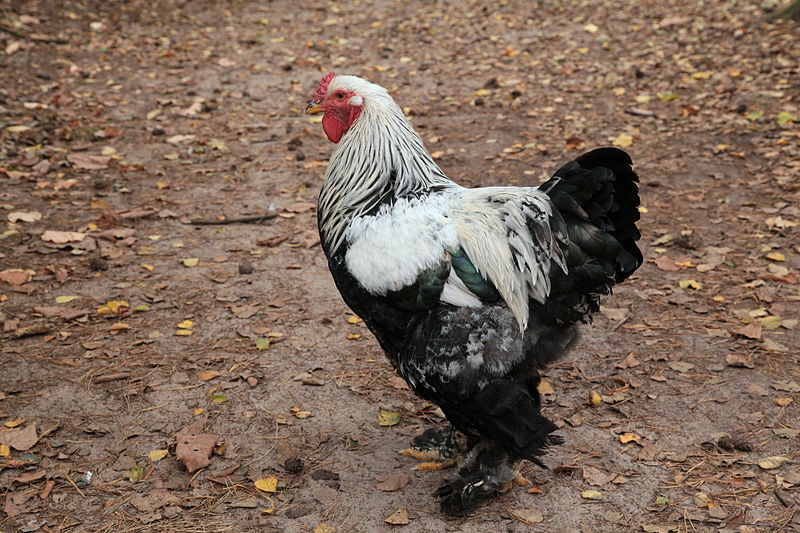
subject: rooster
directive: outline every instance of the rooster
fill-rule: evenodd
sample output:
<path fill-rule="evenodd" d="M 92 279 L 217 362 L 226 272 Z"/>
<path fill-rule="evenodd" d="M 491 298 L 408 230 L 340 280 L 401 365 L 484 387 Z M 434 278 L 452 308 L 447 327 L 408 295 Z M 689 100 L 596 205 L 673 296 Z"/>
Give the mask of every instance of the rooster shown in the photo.
<path fill-rule="evenodd" d="M 550 446 L 564 441 L 553 433 L 558 427 L 541 414 L 538 387 L 541 370 L 576 343 L 578 323 L 589 321 L 600 296 L 631 275 L 642 263 L 636 223 L 639 218 L 638 179 L 629 156 L 617 148 L 601 148 L 584 154 L 560 168 L 550 180 L 537 187 L 491 187 L 468 189 L 446 178 L 403 113 L 385 89 L 355 76 L 338 76 L 331 72 L 321 80 L 305 112 L 324 113 L 321 124 L 328 139 L 337 145 L 329 161 L 318 204 L 318 226 L 332 276 L 345 302 L 369 326 L 395 369 L 417 395 L 438 405 L 454 428 L 466 436 L 466 450 L 457 475 L 437 491 L 443 513 L 461 517 L 508 488 L 523 458 L 545 467 L 540 458 Z"/>

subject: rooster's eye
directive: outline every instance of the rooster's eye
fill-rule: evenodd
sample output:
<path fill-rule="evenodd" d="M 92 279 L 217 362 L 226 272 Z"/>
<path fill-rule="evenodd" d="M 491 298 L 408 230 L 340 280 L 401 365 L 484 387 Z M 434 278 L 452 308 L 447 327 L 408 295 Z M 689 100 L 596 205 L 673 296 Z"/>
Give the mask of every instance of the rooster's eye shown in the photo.
<path fill-rule="evenodd" d="M 335 94 L 338 99 L 343 99 L 345 97 L 345 93 L 341 92 L 339 92 Z"/>

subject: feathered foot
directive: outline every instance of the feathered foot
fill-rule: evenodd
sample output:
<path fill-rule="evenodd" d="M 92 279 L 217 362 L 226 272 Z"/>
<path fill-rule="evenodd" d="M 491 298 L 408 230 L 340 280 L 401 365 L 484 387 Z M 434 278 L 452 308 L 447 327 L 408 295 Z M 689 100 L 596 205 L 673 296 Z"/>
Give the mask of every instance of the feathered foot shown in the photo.
<path fill-rule="evenodd" d="M 516 479 L 518 474 L 515 468 L 519 461 L 513 457 L 495 443 L 487 439 L 482 439 L 475 444 L 468 453 L 456 478 L 451 480 L 437 490 L 434 495 L 439 498 L 442 512 L 448 515 L 458 517 L 467 515 L 481 504 L 508 490 Z"/>
<path fill-rule="evenodd" d="M 453 427 L 449 426 L 431 428 L 414 438 L 411 443 L 412 447 L 401 451 L 402 455 L 416 459 L 421 462 L 413 469 L 421 471 L 433 471 L 453 467 L 456 463 L 456 458 L 464 446 Z"/>

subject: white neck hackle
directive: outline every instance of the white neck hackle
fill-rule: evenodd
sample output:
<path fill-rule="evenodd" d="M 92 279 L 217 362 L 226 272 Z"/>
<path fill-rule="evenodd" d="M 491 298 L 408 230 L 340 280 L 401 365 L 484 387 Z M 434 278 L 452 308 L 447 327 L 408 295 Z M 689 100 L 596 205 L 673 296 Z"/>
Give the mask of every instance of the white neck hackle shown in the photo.
<path fill-rule="evenodd" d="M 362 112 L 342 138 L 332 154 L 320 194 L 318 213 L 323 245 L 328 255 L 333 255 L 343 243 L 346 229 L 352 218 L 369 212 L 389 195 L 396 198 L 437 185 L 452 184 L 436 164 L 400 108 L 384 88 L 353 76 L 336 76 L 328 88 L 329 94 L 338 90 L 349 90 L 362 98 Z"/>

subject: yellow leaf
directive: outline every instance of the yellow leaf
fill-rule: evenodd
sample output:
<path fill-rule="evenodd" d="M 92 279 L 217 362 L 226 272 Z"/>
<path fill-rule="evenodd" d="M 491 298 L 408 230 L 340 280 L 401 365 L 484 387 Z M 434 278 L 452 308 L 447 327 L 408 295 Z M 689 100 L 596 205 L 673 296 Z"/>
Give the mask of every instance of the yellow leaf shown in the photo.
<path fill-rule="evenodd" d="M 362 322 L 364 321 L 360 318 L 356 316 L 351 316 L 346 320 L 351 324 L 357 324 Z"/>
<path fill-rule="evenodd" d="M 691 288 L 695 290 L 699 290 L 702 289 L 702 284 L 693 279 L 688 279 L 684 280 L 680 280 L 679 283 L 680 288 L 686 289 L 687 288 Z"/>
<path fill-rule="evenodd" d="M 199 415 L 203 413 L 206 410 L 202 408 L 197 408 L 193 410 L 193 414 L 195 415 Z"/>
<path fill-rule="evenodd" d="M 313 533 L 335 533 L 335 527 L 327 522 L 322 522 L 316 526 Z"/>
<path fill-rule="evenodd" d="M 122 308 L 129 308 L 130 306 L 127 301 L 109 301 L 104 304 L 98 307 L 97 314 L 103 315 L 106 314 L 115 314 L 119 313 Z"/>
<path fill-rule="evenodd" d="M 590 403 L 593 407 L 597 407 L 601 405 L 602 404 L 602 400 L 601 396 L 596 390 L 592 390 L 590 394 Z"/>
<path fill-rule="evenodd" d="M 758 464 L 761 468 L 766 470 L 779 468 L 781 466 L 786 463 L 791 462 L 790 458 L 779 456 L 772 456 L 763 459 L 758 462 Z"/>
<path fill-rule="evenodd" d="M 260 491 L 273 493 L 277 491 L 278 477 L 273 475 L 266 478 L 259 479 L 254 482 L 254 486 Z"/>
<path fill-rule="evenodd" d="M 712 71 L 699 71 L 691 74 L 692 78 L 704 80 L 709 78 L 715 73 Z"/>
<path fill-rule="evenodd" d="M 140 266 L 149 271 L 150 271 L 154 270 L 154 266 L 150 265 L 151 264 L 142 263 Z"/>
<path fill-rule="evenodd" d="M 190 320 L 185 320 L 176 325 L 178 328 L 183 329 L 192 329 L 194 323 Z"/>
<path fill-rule="evenodd" d="M 215 370 L 207 370 L 209 371 L 204 371 L 197 374 L 198 378 L 204 381 L 208 381 L 220 375 L 220 372 L 219 372 Z"/>
<path fill-rule="evenodd" d="M 763 328 L 770 329 L 776 329 L 780 327 L 782 322 L 781 318 L 777 316 L 769 316 L 761 319 L 761 324 Z"/>
<path fill-rule="evenodd" d="M 766 255 L 767 258 L 774 261 L 781 262 L 786 261 L 786 259 L 785 255 L 779 252 L 771 252 Z"/>
<path fill-rule="evenodd" d="M 360 334 L 348 334 L 347 337 L 347 339 L 351 340 L 355 340 L 360 338 L 363 336 Z"/>
<path fill-rule="evenodd" d="M 169 453 L 167 449 L 156 449 L 148 453 L 148 458 L 151 463 L 154 463 L 159 461 L 166 457 Z"/>
<path fill-rule="evenodd" d="M 9 457 L 11 452 L 10 453 L 10 448 L 9 446 L 4 444 L 0 444 L 0 457 Z"/>
<path fill-rule="evenodd" d="M 628 147 L 632 146 L 634 140 L 632 136 L 628 134 L 622 133 L 615 139 L 612 144 L 616 146 L 623 147 Z"/>
<path fill-rule="evenodd" d="M 388 427 L 396 425 L 401 421 L 401 414 L 398 412 L 388 411 L 384 410 L 380 410 L 378 416 L 379 425 L 382 426 Z"/>
<path fill-rule="evenodd" d="M 594 490 L 585 490 L 581 492 L 581 498 L 593 500 L 597 500 L 602 499 L 602 494 L 600 491 Z"/>
<path fill-rule="evenodd" d="M 646 103 L 650 102 L 651 98 L 651 96 L 647 94 L 640 94 L 635 97 L 636 102 L 639 103 Z"/>
<path fill-rule="evenodd" d="M 196 267 L 199 263 L 199 258 L 187 258 L 182 260 L 183 265 L 187 267 Z"/>
<path fill-rule="evenodd" d="M 10 421 L 5 422 L 4 425 L 9 428 L 15 428 L 19 426 L 24 423 L 26 419 L 22 418 L 17 418 L 17 419 Z"/>
<path fill-rule="evenodd" d="M 295 417 L 301 419 L 306 419 L 314 415 L 309 411 L 303 410 L 299 407 L 295 406 L 291 406 L 290 410 Z"/>
<path fill-rule="evenodd" d="M 60 304 L 63 303 L 67 303 L 79 298 L 80 298 L 80 296 L 70 295 L 64 295 L 60 296 L 56 296 L 55 302 Z"/>
<path fill-rule="evenodd" d="M 180 330 L 176 330 L 175 335 L 180 336 L 189 336 L 193 335 L 193 331 L 192 330 L 184 329 L 178 329 Z"/>
<path fill-rule="evenodd" d="M 209 143 L 210 146 L 214 149 L 220 151 L 226 151 L 229 149 L 228 148 L 222 140 L 214 138 L 212 138 Z"/>
<path fill-rule="evenodd" d="M 619 439 L 621 443 L 625 444 L 634 441 L 638 441 L 642 437 L 635 433 L 631 432 L 626 432 L 619 435 Z"/>
<path fill-rule="evenodd" d="M 479 89 L 474 92 L 475 97 L 476 96 L 486 96 L 492 93 L 489 90 L 485 89 Z"/>
<path fill-rule="evenodd" d="M 600 29 L 596 25 L 592 23 L 589 23 L 584 26 L 583 27 L 584 30 L 590 33 L 595 33 Z"/>
<path fill-rule="evenodd" d="M 543 395 L 551 395 L 555 393 L 554 388 L 551 382 L 547 379 L 542 378 L 537 387 L 538 392 Z"/>
<path fill-rule="evenodd" d="M 160 181 L 156 182 L 156 187 L 160 190 L 162 190 L 170 187 L 170 183 L 167 181 Z"/>

